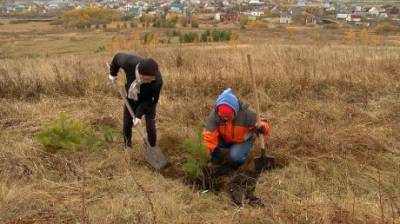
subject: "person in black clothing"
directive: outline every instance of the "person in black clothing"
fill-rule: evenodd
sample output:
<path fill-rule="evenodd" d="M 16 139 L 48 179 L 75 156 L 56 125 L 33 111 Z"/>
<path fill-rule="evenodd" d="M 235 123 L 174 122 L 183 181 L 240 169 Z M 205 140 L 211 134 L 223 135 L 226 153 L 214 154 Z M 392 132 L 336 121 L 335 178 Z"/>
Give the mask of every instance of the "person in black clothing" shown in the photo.
<path fill-rule="evenodd" d="M 122 53 L 117 53 L 113 58 L 112 62 L 110 65 L 110 73 L 109 77 L 112 81 L 116 81 L 117 75 L 120 68 L 122 68 L 125 72 L 127 81 L 125 85 L 128 101 L 134 112 L 135 116 L 133 119 L 126 106 L 124 106 L 123 119 L 123 132 L 125 145 L 128 147 L 132 147 L 132 126 L 140 125 L 142 116 L 145 115 L 147 135 L 150 146 L 155 146 L 157 138 L 155 121 L 156 109 L 163 83 L 162 77 L 157 62 L 150 58 L 143 58 L 137 55 Z"/>

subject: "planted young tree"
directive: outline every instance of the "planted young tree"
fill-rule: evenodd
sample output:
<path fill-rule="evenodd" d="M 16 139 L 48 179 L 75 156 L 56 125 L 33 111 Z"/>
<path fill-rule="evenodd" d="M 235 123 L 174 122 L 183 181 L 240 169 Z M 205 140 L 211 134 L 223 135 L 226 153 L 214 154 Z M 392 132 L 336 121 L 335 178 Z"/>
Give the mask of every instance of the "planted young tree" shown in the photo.
<path fill-rule="evenodd" d="M 202 180 L 204 176 L 203 169 L 207 165 L 209 157 L 207 150 L 203 143 L 203 138 L 201 132 L 202 131 L 198 131 L 197 138 L 193 140 L 194 139 L 189 139 L 185 140 L 183 145 L 188 152 L 188 154 L 185 159 L 185 163 L 183 164 L 182 169 L 187 177 L 191 180 L 194 181 Z"/>
<path fill-rule="evenodd" d="M 100 128 L 100 137 L 95 133 L 91 127 L 80 121 L 72 118 L 62 113 L 59 118 L 43 126 L 36 138 L 38 142 L 45 146 L 47 150 L 51 152 L 64 151 L 73 151 L 92 150 L 96 148 L 103 147 L 110 143 L 114 141 L 119 134 L 115 129 L 107 127 Z"/>

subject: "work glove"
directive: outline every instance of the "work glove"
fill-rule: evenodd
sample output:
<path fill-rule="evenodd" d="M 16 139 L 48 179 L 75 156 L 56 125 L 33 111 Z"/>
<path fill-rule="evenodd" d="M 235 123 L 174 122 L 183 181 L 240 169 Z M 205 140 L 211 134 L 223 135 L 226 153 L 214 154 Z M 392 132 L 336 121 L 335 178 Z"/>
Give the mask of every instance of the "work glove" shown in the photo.
<path fill-rule="evenodd" d="M 259 134 L 264 134 L 265 136 L 269 136 L 270 134 L 269 122 L 264 120 L 260 124 L 256 126 L 256 132 Z"/>
<path fill-rule="evenodd" d="M 259 134 L 264 134 L 265 132 L 265 127 L 261 125 L 257 127 L 256 130 Z"/>
<path fill-rule="evenodd" d="M 109 78 L 112 82 L 115 82 L 117 80 L 117 76 L 112 76 L 110 73 Z"/>
<path fill-rule="evenodd" d="M 139 125 L 141 125 L 141 119 L 135 117 L 133 120 L 133 126 L 135 127 Z"/>

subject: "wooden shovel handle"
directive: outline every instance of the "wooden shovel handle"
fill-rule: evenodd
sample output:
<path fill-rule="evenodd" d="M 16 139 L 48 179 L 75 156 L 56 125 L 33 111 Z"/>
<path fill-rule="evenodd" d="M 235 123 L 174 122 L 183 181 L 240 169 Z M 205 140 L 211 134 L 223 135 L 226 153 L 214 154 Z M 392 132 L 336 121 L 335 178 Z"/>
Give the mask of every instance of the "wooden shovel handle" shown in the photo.
<path fill-rule="evenodd" d="M 251 55 L 248 54 L 247 56 L 247 60 L 249 69 L 249 72 L 252 78 L 253 92 L 254 94 L 257 118 L 257 124 L 261 124 L 260 109 L 260 105 L 257 90 L 257 88 L 255 76 L 252 68 L 252 64 Z M 263 151 L 262 153 L 266 152 L 265 151 L 265 140 L 263 135 L 261 135 L 260 142 L 261 148 Z"/>
<path fill-rule="evenodd" d="M 125 105 L 130 113 L 132 118 L 135 118 L 135 115 L 133 110 L 129 103 L 125 94 L 122 90 L 120 86 L 118 84 L 117 80 L 113 81 L 112 82 L 119 93 L 124 102 Z M 147 139 L 143 133 L 138 126 L 136 129 L 138 132 L 140 136 L 149 147 L 150 145 Z M 106 64 L 109 69 L 110 67 L 110 66 L 107 62 Z"/>

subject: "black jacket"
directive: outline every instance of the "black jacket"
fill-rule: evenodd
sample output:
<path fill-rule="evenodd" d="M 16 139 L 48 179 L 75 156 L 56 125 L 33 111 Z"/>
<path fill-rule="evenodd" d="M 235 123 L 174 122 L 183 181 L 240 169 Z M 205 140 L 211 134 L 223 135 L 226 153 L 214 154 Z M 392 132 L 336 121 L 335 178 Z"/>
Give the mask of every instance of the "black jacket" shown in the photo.
<path fill-rule="evenodd" d="M 121 53 L 117 53 L 114 57 L 110 66 L 110 74 L 113 76 L 117 76 L 119 69 L 121 68 L 125 71 L 127 83 L 125 84 L 125 88 L 128 93 L 128 91 L 132 82 L 136 79 L 135 72 L 136 67 L 139 62 L 144 59 L 139 56 L 131 54 Z M 134 104 L 143 104 L 147 106 L 155 106 L 158 102 L 160 93 L 163 83 L 162 76 L 159 72 L 156 76 L 155 80 L 150 83 L 145 83 L 141 84 L 140 89 L 140 93 L 138 96 L 138 101 Z"/>

